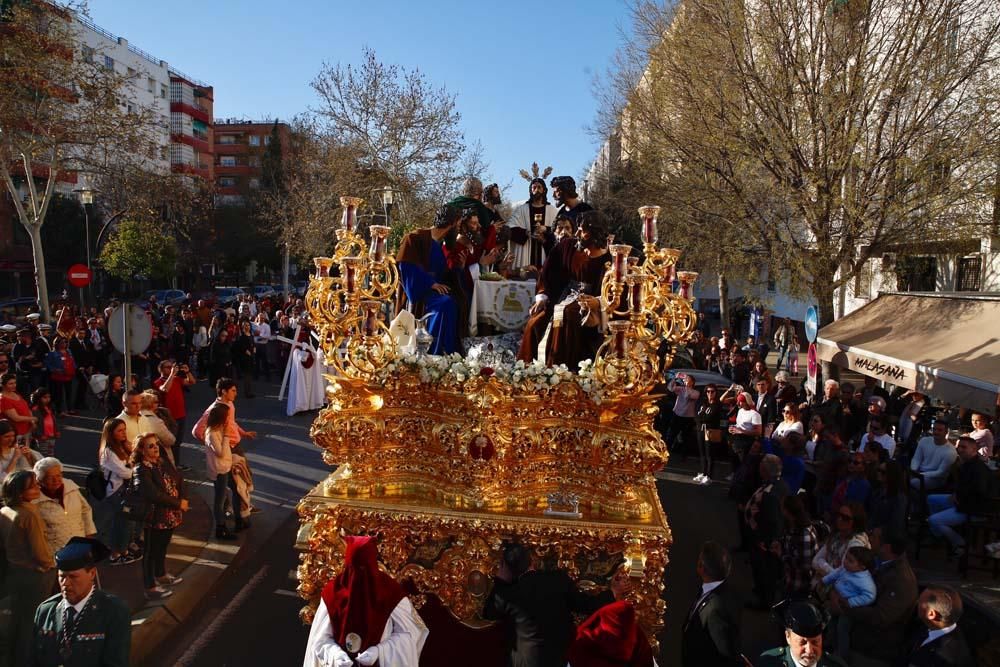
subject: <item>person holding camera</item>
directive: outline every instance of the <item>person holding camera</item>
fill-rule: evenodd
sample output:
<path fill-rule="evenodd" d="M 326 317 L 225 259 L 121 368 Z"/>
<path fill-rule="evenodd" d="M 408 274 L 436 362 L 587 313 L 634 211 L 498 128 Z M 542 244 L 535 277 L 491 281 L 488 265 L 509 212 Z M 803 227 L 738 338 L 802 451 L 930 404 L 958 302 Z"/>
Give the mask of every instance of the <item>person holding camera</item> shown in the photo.
<path fill-rule="evenodd" d="M 0 418 L 0 484 L 9 476 L 19 470 L 32 470 L 35 463 L 42 458 L 40 453 L 30 448 L 28 442 L 28 436 L 16 435 L 14 428 L 8 421 Z"/>
<path fill-rule="evenodd" d="M 153 387 L 165 393 L 165 406 L 176 423 L 175 440 L 171 447 L 174 465 L 181 471 L 188 471 L 190 467 L 181 465 L 180 457 L 182 446 L 187 410 L 186 405 L 185 388 L 195 383 L 195 378 L 186 363 L 179 363 L 168 359 L 160 362 L 159 367 L 160 376 L 153 381 Z"/>

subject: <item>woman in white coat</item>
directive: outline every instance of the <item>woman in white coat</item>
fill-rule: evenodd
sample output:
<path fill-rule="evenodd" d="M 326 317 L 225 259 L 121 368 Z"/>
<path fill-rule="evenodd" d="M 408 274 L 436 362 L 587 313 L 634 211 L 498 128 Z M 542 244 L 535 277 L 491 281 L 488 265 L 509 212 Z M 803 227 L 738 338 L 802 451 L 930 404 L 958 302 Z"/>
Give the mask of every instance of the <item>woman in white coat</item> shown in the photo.
<path fill-rule="evenodd" d="M 95 537 L 97 532 L 90 504 L 83 497 L 79 487 L 73 480 L 63 478 L 61 461 L 51 456 L 39 460 L 33 468 L 42 493 L 34 502 L 45 524 L 45 538 L 54 554 L 67 544 L 72 537 Z"/>

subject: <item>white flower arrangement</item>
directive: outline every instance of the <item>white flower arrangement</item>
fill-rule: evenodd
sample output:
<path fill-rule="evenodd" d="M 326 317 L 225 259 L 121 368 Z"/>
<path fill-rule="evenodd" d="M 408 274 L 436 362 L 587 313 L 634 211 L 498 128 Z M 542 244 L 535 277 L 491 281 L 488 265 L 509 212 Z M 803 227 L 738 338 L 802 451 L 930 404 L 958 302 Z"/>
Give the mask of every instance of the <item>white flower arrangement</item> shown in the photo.
<path fill-rule="evenodd" d="M 416 373 L 421 383 L 429 385 L 460 384 L 481 376 L 494 377 L 500 382 L 511 385 L 512 390 L 518 393 L 544 393 L 564 383 L 575 382 L 594 403 L 600 404 L 604 397 L 604 386 L 595 376 L 592 362 L 588 360 L 581 362 L 578 373 L 573 373 L 564 364 L 549 367 L 537 360 L 527 364 L 522 359 L 510 364 L 501 363 L 496 366 L 485 366 L 477 360 L 468 360 L 456 353 L 443 356 L 410 354 L 401 356 L 384 367 L 376 378 L 382 382 L 402 371 Z"/>

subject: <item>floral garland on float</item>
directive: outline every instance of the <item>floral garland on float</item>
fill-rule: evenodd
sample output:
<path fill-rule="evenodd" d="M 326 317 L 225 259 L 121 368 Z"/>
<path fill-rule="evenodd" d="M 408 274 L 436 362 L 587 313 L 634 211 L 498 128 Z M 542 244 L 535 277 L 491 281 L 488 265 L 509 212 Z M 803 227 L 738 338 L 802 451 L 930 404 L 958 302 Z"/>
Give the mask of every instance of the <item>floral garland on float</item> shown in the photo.
<path fill-rule="evenodd" d="M 340 570 L 343 548 L 341 532 L 380 535 L 383 564 L 395 577 L 412 581 L 418 595 L 436 595 L 462 622 L 477 624 L 503 540 L 516 540 L 531 547 L 541 565 L 566 568 L 574 578 L 603 584 L 624 564 L 635 585 L 634 603 L 649 638 L 663 625 L 663 575 L 672 536 L 651 475 L 667 461 L 666 447 L 652 424 L 657 398 L 650 392 L 661 378 L 656 348 L 664 341 L 676 346 L 689 340 L 696 321 L 690 289 L 698 274 L 674 270 L 680 251 L 656 247 L 658 206 L 640 208 L 644 244 L 642 261 L 626 244 L 613 245 L 601 292 L 609 330 L 595 357 L 574 373 L 564 366 L 449 355 L 401 354 L 380 315 L 398 287 L 398 270 L 386 247 L 389 228 L 372 226 L 368 248 L 354 229 L 358 199 L 343 198 L 344 214 L 334 257 L 319 258 L 305 301 L 326 357 L 332 361 L 327 406 L 315 420 L 310 435 L 336 470 L 299 504 L 302 527 L 297 545 L 303 551 L 299 592 L 309 602 L 301 617 L 309 621 L 323 584 Z M 418 349 L 428 349 L 427 332 L 414 334 Z"/>

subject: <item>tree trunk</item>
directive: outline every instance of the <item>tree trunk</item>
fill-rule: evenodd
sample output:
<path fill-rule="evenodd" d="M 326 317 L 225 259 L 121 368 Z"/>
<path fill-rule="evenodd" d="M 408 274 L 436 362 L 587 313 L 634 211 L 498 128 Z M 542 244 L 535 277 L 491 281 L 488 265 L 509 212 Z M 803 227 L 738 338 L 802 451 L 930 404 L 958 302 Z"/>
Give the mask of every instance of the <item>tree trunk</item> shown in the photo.
<path fill-rule="evenodd" d="M 44 255 L 40 231 L 40 225 L 34 224 L 25 225 L 31 239 L 34 263 L 37 296 L 42 322 L 51 323 L 51 313 L 48 294 Z"/>
<path fill-rule="evenodd" d="M 718 273 L 718 287 L 720 315 L 720 329 L 730 329 L 728 294 L 728 282 L 724 271 L 719 270 Z"/>

